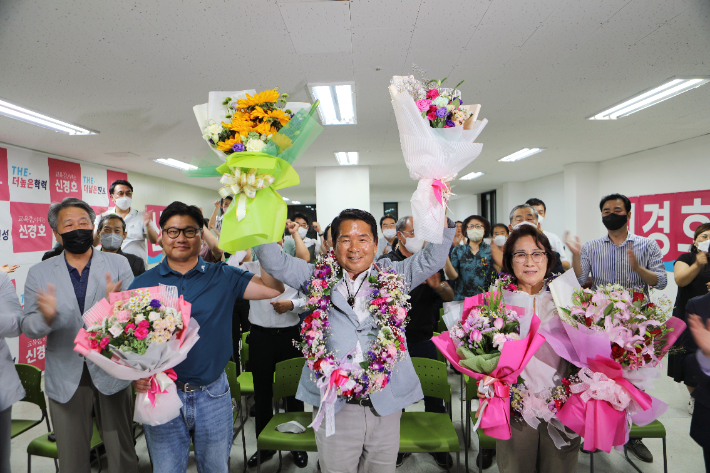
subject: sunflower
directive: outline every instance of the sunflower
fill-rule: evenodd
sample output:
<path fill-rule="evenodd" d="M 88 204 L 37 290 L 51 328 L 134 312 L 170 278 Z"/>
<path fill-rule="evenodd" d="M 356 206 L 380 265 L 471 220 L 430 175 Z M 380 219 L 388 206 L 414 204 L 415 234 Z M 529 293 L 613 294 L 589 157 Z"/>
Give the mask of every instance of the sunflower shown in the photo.
<path fill-rule="evenodd" d="M 278 120 L 282 126 L 285 126 L 290 120 L 290 115 L 281 110 L 277 109 L 268 112 L 268 116 L 273 119 Z"/>
<path fill-rule="evenodd" d="M 238 143 L 241 143 L 241 138 L 238 134 L 223 142 L 219 142 L 217 145 L 217 149 L 224 152 L 229 151 L 233 151 L 233 146 Z"/>
<path fill-rule="evenodd" d="M 260 118 L 261 118 L 265 119 L 269 117 L 269 112 L 264 111 L 261 107 L 257 106 L 256 106 L 252 112 L 251 111 L 250 118 L 253 120 Z"/>
<path fill-rule="evenodd" d="M 280 97 L 280 93 L 275 89 L 261 92 L 254 95 L 253 97 L 246 93 L 246 98 L 238 100 L 237 105 L 238 109 L 245 109 L 252 106 L 261 104 L 266 103 L 275 103 L 278 99 Z"/>
<path fill-rule="evenodd" d="M 229 124 L 224 123 L 223 125 L 230 130 L 235 131 L 240 135 L 247 135 L 251 130 L 253 132 L 254 124 L 251 120 L 247 120 L 243 119 L 233 118 L 231 123 Z"/>
<path fill-rule="evenodd" d="M 276 134 L 278 130 L 272 126 L 270 122 L 266 121 L 256 126 L 253 131 L 263 135 L 270 135 Z"/>

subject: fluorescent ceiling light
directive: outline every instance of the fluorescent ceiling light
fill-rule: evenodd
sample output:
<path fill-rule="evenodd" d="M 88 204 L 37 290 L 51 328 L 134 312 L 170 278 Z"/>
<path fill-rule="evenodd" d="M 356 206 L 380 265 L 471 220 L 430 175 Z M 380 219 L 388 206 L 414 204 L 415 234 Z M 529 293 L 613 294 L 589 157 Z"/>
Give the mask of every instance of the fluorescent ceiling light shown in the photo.
<path fill-rule="evenodd" d="M 500 162 L 513 162 L 518 161 L 531 156 L 545 150 L 547 148 L 525 148 L 505 157 L 498 160 Z"/>
<path fill-rule="evenodd" d="M 335 152 L 335 156 L 337 160 L 340 165 L 358 165 L 359 156 L 358 152 Z"/>
<path fill-rule="evenodd" d="M 482 172 L 471 172 L 459 178 L 459 180 L 471 180 L 475 179 L 484 175 L 484 173 Z"/>
<path fill-rule="evenodd" d="M 65 122 L 44 115 L 0 99 L 0 114 L 22 121 L 59 132 L 71 135 L 87 135 L 98 134 L 98 132 L 87 129 Z"/>
<path fill-rule="evenodd" d="M 289 198 L 285 197 L 282 197 L 284 201 L 289 201 Z"/>
<path fill-rule="evenodd" d="M 321 121 L 324 125 L 345 125 L 357 123 L 355 109 L 355 97 L 352 83 L 345 84 L 308 84 L 310 92 L 314 100 L 320 100 L 318 110 Z"/>
<path fill-rule="evenodd" d="M 193 170 L 198 169 L 198 167 L 170 158 L 165 159 L 156 159 L 155 162 L 183 170 Z"/>
<path fill-rule="evenodd" d="M 295 204 L 297 205 L 302 203 L 299 201 L 295 201 L 295 200 L 290 203 Z"/>
<path fill-rule="evenodd" d="M 710 77 L 677 77 L 670 79 L 660 86 L 639 94 L 625 101 L 587 118 L 590 120 L 613 120 L 630 115 L 634 113 L 659 103 L 710 82 Z"/>

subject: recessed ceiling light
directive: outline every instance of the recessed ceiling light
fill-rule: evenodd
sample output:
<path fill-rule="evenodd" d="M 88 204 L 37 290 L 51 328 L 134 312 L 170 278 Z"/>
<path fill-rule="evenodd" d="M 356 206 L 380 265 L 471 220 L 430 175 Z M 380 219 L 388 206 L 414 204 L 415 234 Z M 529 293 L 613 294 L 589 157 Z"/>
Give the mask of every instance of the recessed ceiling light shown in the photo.
<path fill-rule="evenodd" d="M 294 201 L 296 200 L 290 202 L 293 204 L 296 204 L 297 205 L 302 203 L 299 201 Z"/>
<path fill-rule="evenodd" d="M 289 198 L 285 197 L 282 197 L 284 201 L 289 201 Z"/>
<path fill-rule="evenodd" d="M 627 100 L 587 118 L 590 120 L 613 120 L 630 115 L 634 113 L 659 103 L 710 82 L 710 77 L 675 77 L 668 80 L 662 85 L 647 91 L 638 94 Z"/>
<path fill-rule="evenodd" d="M 12 118 L 59 132 L 71 135 L 92 135 L 100 133 L 55 119 L 0 99 L 0 114 Z"/>
<path fill-rule="evenodd" d="M 198 169 L 198 167 L 170 158 L 165 159 L 156 159 L 155 162 L 165 165 L 183 170 L 194 170 Z"/>
<path fill-rule="evenodd" d="M 358 152 L 335 152 L 335 156 L 337 160 L 340 165 L 358 165 L 359 156 Z"/>
<path fill-rule="evenodd" d="M 471 172 L 459 178 L 459 180 L 471 180 L 475 179 L 484 175 L 484 173 L 482 172 Z"/>
<path fill-rule="evenodd" d="M 355 97 L 352 83 L 347 83 L 343 84 L 308 84 L 313 99 L 320 101 L 318 110 L 321 121 L 324 125 L 344 125 L 357 123 L 355 109 Z"/>
<path fill-rule="evenodd" d="M 513 162 L 521 160 L 531 156 L 545 150 L 547 148 L 525 148 L 505 157 L 498 160 L 500 162 Z"/>

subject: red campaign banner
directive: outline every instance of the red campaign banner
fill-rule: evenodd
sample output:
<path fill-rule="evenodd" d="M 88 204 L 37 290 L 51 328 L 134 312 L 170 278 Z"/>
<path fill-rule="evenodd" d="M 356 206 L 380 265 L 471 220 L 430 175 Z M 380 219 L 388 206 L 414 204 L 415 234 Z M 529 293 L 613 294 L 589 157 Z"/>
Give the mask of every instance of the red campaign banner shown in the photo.
<path fill-rule="evenodd" d="M 22 334 L 19 337 L 19 352 L 18 361 L 19 363 L 32 365 L 43 371 L 44 371 L 45 367 L 46 343 L 46 337 L 39 339 L 31 339 Z"/>
<path fill-rule="evenodd" d="M 110 189 L 113 182 L 117 180 L 127 180 L 127 173 L 123 172 L 115 171 L 111 170 L 107 170 L 107 192 L 106 190 L 108 206 L 112 206 L 113 204 L 110 197 L 108 189 Z"/>
<path fill-rule="evenodd" d="M 10 194 L 8 176 L 8 168 L 7 149 L 0 147 L 0 201 L 10 201 Z"/>
<path fill-rule="evenodd" d="M 47 221 L 47 217 L 50 204 L 14 202 L 10 202 L 10 211 L 12 222 L 13 253 L 21 253 L 43 251 L 49 251 L 52 247 L 52 231 Z"/>
<path fill-rule="evenodd" d="M 81 164 L 70 162 L 52 158 L 48 158 L 49 183 L 50 197 L 51 202 L 61 202 L 64 198 L 71 197 L 82 199 L 81 184 Z"/>
<path fill-rule="evenodd" d="M 148 257 L 148 263 L 151 264 L 156 263 L 161 261 L 162 257 L 162 247 L 156 244 L 152 244 L 149 240 L 147 243 Z M 146 211 L 152 214 L 152 218 L 155 224 L 158 229 L 158 234 L 160 239 L 160 227 L 159 222 L 162 212 L 167 206 L 146 205 Z"/>
<path fill-rule="evenodd" d="M 700 224 L 710 222 L 710 190 L 640 196 L 630 198 L 634 209 L 632 214 L 631 231 L 635 234 L 656 240 L 660 248 L 666 268 L 669 272 L 673 270 L 673 264 L 681 254 L 688 252 L 693 240 L 695 230 Z"/>

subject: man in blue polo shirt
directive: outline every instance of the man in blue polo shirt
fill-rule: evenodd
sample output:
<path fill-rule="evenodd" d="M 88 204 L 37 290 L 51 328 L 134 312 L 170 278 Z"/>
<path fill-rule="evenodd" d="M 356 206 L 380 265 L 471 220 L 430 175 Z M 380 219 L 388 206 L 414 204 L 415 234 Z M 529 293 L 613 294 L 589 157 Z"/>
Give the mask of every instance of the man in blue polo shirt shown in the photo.
<path fill-rule="evenodd" d="M 232 402 L 224 369 L 232 354 L 232 321 L 234 301 L 239 298 L 257 300 L 274 298 L 284 291 L 283 284 L 262 271 L 260 277 L 222 262 L 206 263 L 199 255 L 202 244 L 203 217 L 199 208 L 174 201 L 163 212 L 160 219 L 162 246 L 166 255 L 162 263 L 134 280 L 129 289 L 165 285 L 176 286 L 180 295 L 192 305 L 191 315 L 200 325 L 200 338 L 190 351 L 186 359 L 176 367 L 178 393 L 183 404 L 180 416 L 160 426 L 144 426 L 154 472 L 173 473 L 186 471 L 191 439 L 193 441 L 198 471 L 228 473 L 228 463 L 232 441 Z M 145 392 L 150 387 L 146 379 L 134 382 L 137 392 Z"/>

